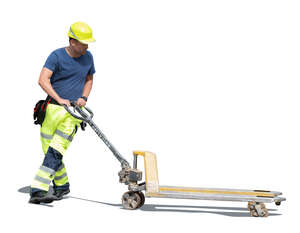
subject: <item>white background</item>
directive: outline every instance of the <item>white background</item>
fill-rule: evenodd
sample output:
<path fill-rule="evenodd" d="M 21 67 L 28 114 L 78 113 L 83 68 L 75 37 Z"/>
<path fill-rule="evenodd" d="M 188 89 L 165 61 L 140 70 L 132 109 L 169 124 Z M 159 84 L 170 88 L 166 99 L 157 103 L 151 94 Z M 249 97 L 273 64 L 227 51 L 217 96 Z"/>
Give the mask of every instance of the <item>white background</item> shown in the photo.
<path fill-rule="evenodd" d="M 0 232 L 127 232 L 131 231 L 154 232 L 165 230 L 179 233 L 186 230 L 212 232 L 250 232 L 257 231 L 283 232 L 289 227 L 298 228 L 299 210 L 299 145 L 300 119 L 299 102 L 300 22 L 299 1 L 253 0 L 169 1 L 165 0 L 81 1 L 5 1 L 0 2 L 1 34 L 1 115 L 1 209 Z M 120 207 L 120 198 L 127 188 L 118 182 L 119 163 L 90 128 L 78 133 L 65 157 L 65 161 L 71 185 L 70 198 L 45 206 L 27 204 L 29 195 L 19 191 L 30 184 L 43 159 L 39 138 L 39 127 L 33 125 L 32 113 L 35 102 L 46 96 L 37 83 L 40 71 L 48 55 L 55 49 L 68 45 L 67 31 L 72 23 L 79 20 L 86 22 L 93 28 L 97 42 L 89 46 L 93 54 L 96 68 L 93 90 L 88 102 L 95 114 L 94 120 L 125 158 L 132 162 L 132 149 L 152 151 L 157 154 L 160 184 L 205 187 L 260 189 L 282 191 L 288 200 L 279 207 L 268 204 L 271 214 L 270 218 L 250 218 L 245 203 L 156 199 L 147 199 L 143 209 L 128 212 Z"/>

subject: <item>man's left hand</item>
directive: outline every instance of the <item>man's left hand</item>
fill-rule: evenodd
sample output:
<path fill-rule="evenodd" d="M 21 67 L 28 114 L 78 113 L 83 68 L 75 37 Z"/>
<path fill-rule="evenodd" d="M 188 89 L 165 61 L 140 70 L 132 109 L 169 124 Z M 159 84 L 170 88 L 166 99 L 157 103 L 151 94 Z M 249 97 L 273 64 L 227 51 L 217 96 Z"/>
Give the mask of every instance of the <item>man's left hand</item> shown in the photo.
<path fill-rule="evenodd" d="M 78 105 L 81 107 L 82 107 L 86 105 L 86 101 L 82 98 L 79 98 L 76 103 Z"/>

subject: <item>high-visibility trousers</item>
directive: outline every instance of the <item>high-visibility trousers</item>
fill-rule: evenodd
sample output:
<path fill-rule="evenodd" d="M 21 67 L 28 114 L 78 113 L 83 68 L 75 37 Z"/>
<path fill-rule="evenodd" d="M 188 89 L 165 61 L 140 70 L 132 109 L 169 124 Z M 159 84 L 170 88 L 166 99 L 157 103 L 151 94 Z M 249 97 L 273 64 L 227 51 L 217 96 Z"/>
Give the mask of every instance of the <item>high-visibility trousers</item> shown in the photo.
<path fill-rule="evenodd" d="M 62 187 L 68 184 L 68 178 L 65 167 L 63 161 L 63 157 L 73 138 L 82 120 L 79 120 L 70 115 L 62 106 L 53 104 L 48 104 L 44 121 L 41 128 L 41 139 L 42 147 L 45 157 L 42 165 L 39 169 L 37 173 L 31 186 L 31 190 L 41 190 L 48 191 L 51 183 L 53 181 L 55 189 L 56 188 Z"/>

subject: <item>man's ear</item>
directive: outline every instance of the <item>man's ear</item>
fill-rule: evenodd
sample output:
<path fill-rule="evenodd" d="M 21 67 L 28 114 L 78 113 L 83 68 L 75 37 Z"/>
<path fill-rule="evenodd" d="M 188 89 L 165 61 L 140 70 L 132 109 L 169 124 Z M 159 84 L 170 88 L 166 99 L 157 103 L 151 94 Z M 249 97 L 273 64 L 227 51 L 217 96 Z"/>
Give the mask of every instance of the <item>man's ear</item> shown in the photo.
<path fill-rule="evenodd" d="M 69 40 L 69 44 L 73 46 L 75 45 L 76 41 L 75 39 L 71 38 Z"/>

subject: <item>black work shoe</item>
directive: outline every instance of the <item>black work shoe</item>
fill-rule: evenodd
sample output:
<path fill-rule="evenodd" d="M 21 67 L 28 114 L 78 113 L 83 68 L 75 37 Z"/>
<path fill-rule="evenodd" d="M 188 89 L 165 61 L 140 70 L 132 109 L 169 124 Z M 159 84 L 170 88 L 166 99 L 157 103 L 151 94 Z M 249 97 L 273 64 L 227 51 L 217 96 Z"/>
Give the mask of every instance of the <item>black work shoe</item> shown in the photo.
<path fill-rule="evenodd" d="M 60 190 L 59 188 L 58 190 L 54 190 L 54 191 L 53 195 L 57 198 L 54 200 L 59 200 L 63 199 L 63 196 L 68 195 L 66 194 L 70 193 L 70 189 Z"/>
<path fill-rule="evenodd" d="M 30 198 L 29 203 L 35 204 L 46 203 L 50 203 L 54 201 L 53 197 L 49 196 L 48 196 L 46 191 L 38 191 L 34 193 L 32 193 Z"/>

